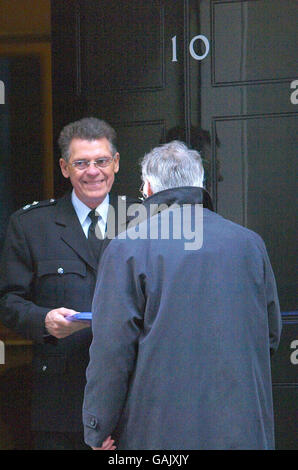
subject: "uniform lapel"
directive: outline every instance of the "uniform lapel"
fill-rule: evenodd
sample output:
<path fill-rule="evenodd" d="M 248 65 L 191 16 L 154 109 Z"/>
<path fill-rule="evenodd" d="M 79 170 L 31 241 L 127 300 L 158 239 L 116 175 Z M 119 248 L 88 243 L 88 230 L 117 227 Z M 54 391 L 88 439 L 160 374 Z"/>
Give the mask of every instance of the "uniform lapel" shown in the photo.
<path fill-rule="evenodd" d="M 106 234 L 103 240 L 101 245 L 99 259 L 100 259 L 103 253 L 103 252 L 111 240 L 113 238 L 117 235 L 118 231 L 117 227 L 118 223 L 117 219 L 118 215 L 117 204 L 117 197 L 110 193 L 109 198 L 109 208 L 107 216 L 107 223 Z"/>
<path fill-rule="evenodd" d="M 58 201 L 56 207 L 56 213 L 55 222 L 60 231 L 60 235 L 62 240 L 74 250 L 77 254 L 79 256 L 95 270 L 97 270 L 97 262 L 92 256 L 89 249 L 88 243 L 78 218 L 71 201 L 71 192 Z"/>
<path fill-rule="evenodd" d="M 117 196 L 110 192 L 110 198 L 109 203 L 110 207 L 108 212 L 107 221 L 107 226 L 106 235 L 101 246 L 100 257 L 102 256 L 103 252 L 111 240 L 120 233 L 126 230 L 128 222 L 127 211 L 127 204 L 125 196 Z"/>

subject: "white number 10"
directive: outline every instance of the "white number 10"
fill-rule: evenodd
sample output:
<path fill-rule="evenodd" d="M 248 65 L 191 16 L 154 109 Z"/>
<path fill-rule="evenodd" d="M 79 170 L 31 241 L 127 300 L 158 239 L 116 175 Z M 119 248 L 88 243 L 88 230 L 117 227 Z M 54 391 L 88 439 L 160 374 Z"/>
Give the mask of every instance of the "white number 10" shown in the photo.
<path fill-rule="evenodd" d="M 196 60 L 202 60 L 208 55 L 210 47 L 209 42 L 209 40 L 203 35 L 198 35 L 194 37 L 193 37 L 191 41 L 190 40 L 189 49 L 190 55 Z M 204 44 L 205 46 L 205 50 L 204 54 L 200 55 L 197 54 L 194 49 L 194 45 L 197 40 L 201 40 Z M 177 47 L 176 36 L 175 36 L 171 38 L 172 42 L 172 62 L 177 62 Z"/>

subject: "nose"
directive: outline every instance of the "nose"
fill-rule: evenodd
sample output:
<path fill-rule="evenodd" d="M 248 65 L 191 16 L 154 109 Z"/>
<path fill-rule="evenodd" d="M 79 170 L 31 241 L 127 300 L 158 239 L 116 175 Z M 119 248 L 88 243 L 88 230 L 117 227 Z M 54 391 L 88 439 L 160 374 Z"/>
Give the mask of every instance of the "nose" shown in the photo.
<path fill-rule="evenodd" d="M 96 167 L 96 166 L 92 160 L 91 162 L 86 170 L 89 175 L 95 175 L 93 174 L 97 175 L 100 171 L 100 168 Z"/>

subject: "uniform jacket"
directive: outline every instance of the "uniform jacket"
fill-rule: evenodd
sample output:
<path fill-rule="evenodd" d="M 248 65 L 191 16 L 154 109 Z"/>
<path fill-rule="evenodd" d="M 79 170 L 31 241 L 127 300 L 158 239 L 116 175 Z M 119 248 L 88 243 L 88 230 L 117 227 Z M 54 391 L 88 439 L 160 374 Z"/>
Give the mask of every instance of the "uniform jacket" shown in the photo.
<path fill-rule="evenodd" d="M 263 241 L 256 233 L 229 221 L 207 208 L 203 208 L 203 238 L 201 248 L 185 250 L 191 222 L 201 223 L 195 219 L 195 205 L 203 202 L 205 192 L 201 189 L 189 187 L 163 191 L 147 199 L 144 204 L 176 204 L 172 217 L 182 214 L 184 204 L 191 206 L 191 217 L 185 219 L 186 226 L 180 238 L 169 229 L 169 237 L 145 237 L 147 223 L 154 234 L 162 227 L 162 219 L 170 209 L 158 210 L 150 219 L 139 224 L 139 239 L 135 229 L 130 228 L 125 237 L 118 237 L 110 243 L 102 258 L 93 304 L 93 338 L 87 375 L 83 412 L 85 439 L 89 445 L 98 446 L 110 433 L 115 437 L 117 449 L 272 449 L 274 445 L 273 414 L 270 363 L 270 353 L 276 350 L 280 337 L 281 323 L 279 305 L 274 277 Z"/>
<path fill-rule="evenodd" d="M 88 243 L 71 202 L 71 194 L 60 199 L 34 203 L 14 213 L 11 217 L 2 256 L 0 282 L 0 319 L 7 327 L 11 328 L 26 338 L 33 340 L 33 368 L 34 378 L 32 404 L 32 429 L 50 431 L 82 431 L 81 407 L 85 382 L 85 370 L 89 360 L 88 352 L 92 336 L 90 328 L 79 331 L 66 338 L 58 340 L 48 334 L 45 328 L 45 316 L 52 309 L 62 307 L 73 309 L 80 312 L 90 311 L 96 279 L 97 264 L 89 251 Z M 110 205 L 115 208 L 116 223 L 119 206 L 133 202 L 110 194 Z M 110 240 L 105 238 L 101 246 L 102 253 Z M 125 217 L 124 226 L 116 227 L 116 231 L 125 229 Z"/>

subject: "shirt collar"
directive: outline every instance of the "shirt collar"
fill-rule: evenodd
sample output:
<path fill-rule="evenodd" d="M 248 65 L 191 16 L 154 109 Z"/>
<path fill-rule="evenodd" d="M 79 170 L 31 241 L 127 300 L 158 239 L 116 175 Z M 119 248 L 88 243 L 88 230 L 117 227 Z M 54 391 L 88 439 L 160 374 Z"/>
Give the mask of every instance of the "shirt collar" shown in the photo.
<path fill-rule="evenodd" d="M 71 199 L 72 199 L 72 203 L 81 224 L 82 225 L 85 221 L 91 209 L 82 202 L 77 196 L 73 188 Z M 101 217 L 104 223 L 106 224 L 109 205 L 109 194 L 107 194 L 105 198 L 102 202 L 102 203 L 97 206 L 96 211 Z"/>

